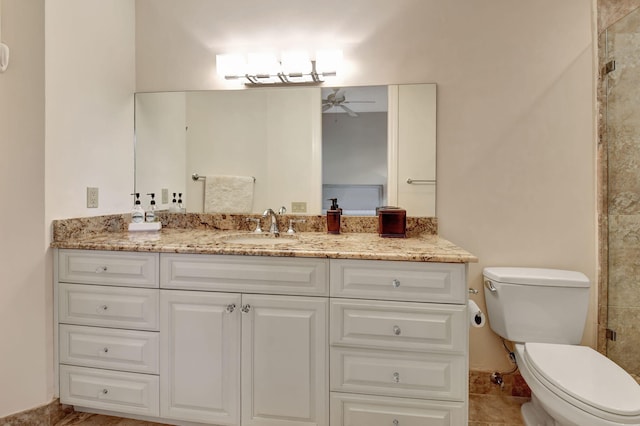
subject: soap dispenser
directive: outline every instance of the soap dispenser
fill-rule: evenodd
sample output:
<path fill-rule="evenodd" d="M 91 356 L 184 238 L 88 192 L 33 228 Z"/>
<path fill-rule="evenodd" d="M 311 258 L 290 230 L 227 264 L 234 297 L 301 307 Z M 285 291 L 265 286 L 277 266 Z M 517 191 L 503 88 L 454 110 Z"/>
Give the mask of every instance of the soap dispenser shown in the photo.
<path fill-rule="evenodd" d="M 177 212 L 182 213 L 186 213 L 186 209 L 183 204 L 182 197 L 182 193 L 179 193 L 178 196 Z"/>
<path fill-rule="evenodd" d="M 141 205 L 139 197 L 141 193 L 133 193 L 135 194 L 130 194 L 135 196 L 135 201 L 134 206 L 131 213 L 132 215 L 132 222 L 135 223 L 140 223 L 144 222 L 145 218 L 145 212 Z"/>
<path fill-rule="evenodd" d="M 173 193 L 173 196 L 172 203 L 169 208 L 169 212 L 172 213 L 178 213 L 179 211 L 177 202 L 176 197 L 177 193 Z"/>
<path fill-rule="evenodd" d="M 148 222 L 154 222 L 156 218 L 155 215 L 156 206 L 156 202 L 154 198 L 155 197 L 155 193 L 149 193 L 146 195 L 150 195 L 151 198 L 149 208 L 146 210 L 145 215 L 145 221 Z"/>
<path fill-rule="evenodd" d="M 327 232 L 330 234 L 340 234 L 341 221 L 341 217 L 342 209 L 340 209 L 337 203 L 337 198 L 331 198 L 329 199 L 332 203 L 331 208 L 327 210 Z"/>

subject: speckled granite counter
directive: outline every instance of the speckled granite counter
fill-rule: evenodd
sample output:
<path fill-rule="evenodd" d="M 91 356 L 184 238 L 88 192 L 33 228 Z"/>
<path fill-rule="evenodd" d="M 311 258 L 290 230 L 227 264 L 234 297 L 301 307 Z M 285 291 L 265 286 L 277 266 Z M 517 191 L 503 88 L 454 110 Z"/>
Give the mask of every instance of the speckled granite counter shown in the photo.
<path fill-rule="evenodd" d="M 73 219 L 54 222 L 54 227 L 52 247 L 58 248 L 100 250 L 216 254 L 295 257 L 312 257 L 453 263 L 476 262 L 477 257 L 430 232 L 436 227 L 419 220 L 412 220 L 408 238 L 382 238 L 371 232 L 346 232 L 339 235 L 329 235 L 316 229 L 322 227 L 322 217 L 308 217 L 309 223 L 305 223 L 293 238 L 286 234 L 276 243 L 240 244 L 236 238 L 253 235 L 244 220 L 240 221 L 232 215 L 224 215 L 224 218 L 199 215 L 166 215 L 161 217 L 164 227 L 161 231 L 152 233 L 126 231 L 127 216 L 123 215 L 95 218 Z M 369 218 L 360 218 L 361 226 L 356 226 L 356 218 L 350 228 L 355 231 L 370 230 Z M 222 219 L 229 222 L 220 227 Z M 318 219 L 320 223 L 314 224 L 314 218 Z M 289 218 L 282 218 L 285 223 Z M 177 225 L 176 220 L 183 222 Z M 281 226 L 285 231 L 287 226 Z"/>

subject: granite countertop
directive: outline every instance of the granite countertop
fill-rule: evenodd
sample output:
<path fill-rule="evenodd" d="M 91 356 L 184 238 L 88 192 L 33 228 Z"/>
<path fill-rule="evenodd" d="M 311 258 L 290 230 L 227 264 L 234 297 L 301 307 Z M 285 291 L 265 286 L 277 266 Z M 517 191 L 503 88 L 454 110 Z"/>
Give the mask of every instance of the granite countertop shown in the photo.
<path fill-rule="evenodd" d="M 477 262 L 477 258 L 469 252 L 438 236 L 427 232 L 405 238 L 382 238 L 377 233 L 367 232 L 347 232 L 335 235 L 314 231 L 309 232 L 301 231 L 292 236 L 285 233 L 274 243 L 246 244 L 233 240 L 238 238 L 249 237 L 268 238 L 267 236 L 253 233 L 248 230 L 228 229 L 214 229 L 199 227 L 174 227 L 170 225 L 157 232 L 129 232 L 119 227 L 108 229 L 108 226 L 94 228 L 89 232 L 84 231 L 85 222 L 83 232 L 71 231 L 72 226 L 67 223 L 56 223 L 54 227 L 54 238 L 51 245 L 55 248 L 173 253 L 218 254 L 262 256 L 333 258 L 340 259 L 365 259 L 403 261 L 460 263 Z"/>

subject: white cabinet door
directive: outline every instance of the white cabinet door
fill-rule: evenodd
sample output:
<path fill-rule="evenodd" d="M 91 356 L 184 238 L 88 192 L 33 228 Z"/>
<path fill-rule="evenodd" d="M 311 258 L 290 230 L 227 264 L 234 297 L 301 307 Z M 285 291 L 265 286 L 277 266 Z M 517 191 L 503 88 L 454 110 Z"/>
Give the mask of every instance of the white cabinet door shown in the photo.
<path fill-rule="evenodd" d="M 243 295 L 242 346 L 242 426 L 328 426 L 328 345 L 327 326 L 328 306 L 327 299 L 292 296 Z"/>
<path fill-rule="evenodd" d="M 161 337 L 160 341 L 161 355 L 160 411 L 162 417 L 220 425 L 238 425 L 240 420 L 240 369 L 240 309 L 241 296 L 237 294 L 213 293 L 189 291 L 161 290 Z"/>

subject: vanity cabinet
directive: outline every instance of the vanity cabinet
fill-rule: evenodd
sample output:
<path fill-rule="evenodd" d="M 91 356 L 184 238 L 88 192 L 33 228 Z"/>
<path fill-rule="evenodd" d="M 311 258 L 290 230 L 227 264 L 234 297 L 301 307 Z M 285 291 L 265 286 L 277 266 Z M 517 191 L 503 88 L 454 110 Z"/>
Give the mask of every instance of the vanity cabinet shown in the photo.
<path fill-rule="evenodd" d="M 401 426 L 412 425 L 429 426 L 462 425 L 467 423 L 468 386 L 466 284 L 466 268 L 464 264 L 417 263 L 403 262 L 335 259 L 331 261 L 330 350 L 331 426 Z"/>
<path fill-rule="evenodd" d="M 325 298 L 219 293 L 214 292 L 161 290 L 161 351 L 163 368 L 161 372 L 161 416 L 172 419 L 204 422 L 219 425 L 326 425 L 328 406 L 327 302 Z"/>
<path fill-rule="evenodd" d="M 179 424 L 270 426 L 459 426 L 467 423 L 467 297 L 466 264 L 256 256 L 56 250 L 56 283 L 60 401 L 89 411 L 96 410 Z"/>
<path fill-rule="evenodd" d="M 58 302 L 58 343 L 60 398 L 62 403 L 83 407 L 147 416 L 159 416 L 159 335 L 158 254 L 150 253 L 99 252 L 76 250 L 59 250 L 57 254 L 56 270 L 57 282 L 56 294 Z"/>
<path fill-rule="evenodd" d="M 161 256 L 161 380 L 161 413 L 163 417 L 223 425 L 278 426 L 328 425 L 328 260 L 232 256 L 188 255 L 168 255 Z"/>

